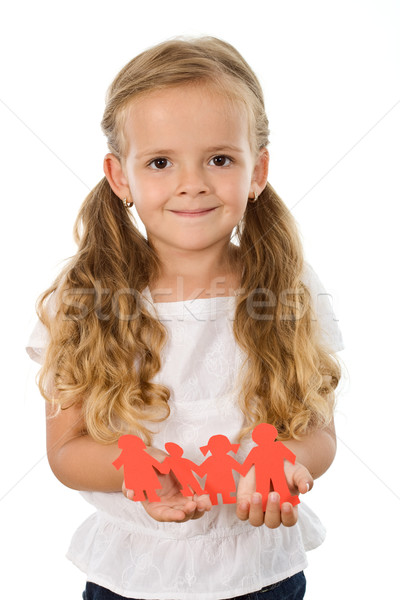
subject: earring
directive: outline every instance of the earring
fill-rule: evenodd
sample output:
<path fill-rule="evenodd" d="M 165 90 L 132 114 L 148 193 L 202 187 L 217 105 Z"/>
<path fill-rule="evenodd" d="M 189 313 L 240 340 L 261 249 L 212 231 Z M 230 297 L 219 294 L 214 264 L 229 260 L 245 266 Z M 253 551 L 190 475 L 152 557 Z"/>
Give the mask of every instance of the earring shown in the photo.
<path fill-rule="evenodd" d="M 125 199 L 122 199 L 122 201 L 125 207 L 129 208 L 133 206 L 134 204 L 134 202 L 132 201 L 128 201 L 127 198 L 123 198 Z"/>
<path fill-rule="evenodd" d="M 249 198 L 248 201 L 251 203 L 255 203 L 257 201 L 258 197 L 257 193 L 254 190 L 254 196 L 253 198 Z"/>

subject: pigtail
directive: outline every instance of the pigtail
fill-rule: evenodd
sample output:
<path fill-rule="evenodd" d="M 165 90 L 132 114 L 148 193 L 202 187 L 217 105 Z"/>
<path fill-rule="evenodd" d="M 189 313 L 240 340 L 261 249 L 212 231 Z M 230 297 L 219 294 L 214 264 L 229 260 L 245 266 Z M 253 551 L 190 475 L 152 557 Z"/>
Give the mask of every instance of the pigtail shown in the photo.
<path fill-rule="evenodd" d="M 51 372 L 53 378 L 52 387 L 60 406 L 69 406 L 77 402 L 81 403 L 87 429 L 96 440 L 106 442 L 116 440 L 122 432 L 134 432 L 150 443 L 150 433 L 142 423 L 144 416 L 151 422 L 162 420 L 169 414 L 168 400 L 170 394 L 167 387 L 150 382 L 161 367 L 160 353 L 166 339 L 166 330 L 149 310 L 141 293 L 158 271 L 158 259 L 148 242 L 140 233 L 122 202 L 113 191 L 104 177 L 85 199 L 75 223 L 74 236 L 78 246 L 78 251 L 46 295 L 56 289 L 56 318 L 52 319 L 45 314 L 42 297 L 40 316 L 49 329 L 51 340 L 39 381 L 42 393 L 46 396 L 46 382 Z"/>
<path fill-rule="evenodd" d="M 90 263 L 92 267 L 91 271 L 94 279 L 100 278 L 106 280 L 119 278 L 128 280 L 133 276 L 133 280 L 140 291 L 148 284 L 150 274 L 156 275 L 159 267 L 157 256 L 134 224 L 131 214 L 112 190 L 105 176 L 89 194 L 83 203 L 77 217 L 74 227 L 74 238 L 78 246 L 77 259 L 83 258 Z"/>
<path fill-rule="evenodd" d="M 248 425 L 243 431 L 242 436 L 260 422 L 268 422 L 277 426 L 281 440 L 304 435 L 309 428 L 326 425 L 331 420 L 333 411 L 332 392 L 339 379 L 339 370 L 336 362 L 323 347 L 316 342 L 317 338 L 316 322 L 312 310 L 309 291 L 302 282 L 303 258 L 302 248 L 294 218 L 269 183 L 255 204 L 249 203 L 238 235 L 244 268 L 241 286 L 241 295 L 238 302 L 234 324 L 234 334 L 239 344 L 247 353 L 241 399 L 242 410 L 247 417 Z M 331 374 L 332 385 L 326 386 L 326 374 Z"/>

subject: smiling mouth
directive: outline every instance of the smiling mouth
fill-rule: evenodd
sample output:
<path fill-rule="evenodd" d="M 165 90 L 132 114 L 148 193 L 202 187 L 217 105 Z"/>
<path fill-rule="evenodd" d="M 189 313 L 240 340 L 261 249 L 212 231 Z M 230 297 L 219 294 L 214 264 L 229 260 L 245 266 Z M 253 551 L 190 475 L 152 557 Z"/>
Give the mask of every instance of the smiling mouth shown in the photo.
<path fill-rule="evenodd" d="M 211 207 L 213 208 L 205 209 L 188 210 L 176 211 L 170 211 L 180 216 L 195 217 L 197 217 L 208 214 L 215 210 L 218 207 Z"/>

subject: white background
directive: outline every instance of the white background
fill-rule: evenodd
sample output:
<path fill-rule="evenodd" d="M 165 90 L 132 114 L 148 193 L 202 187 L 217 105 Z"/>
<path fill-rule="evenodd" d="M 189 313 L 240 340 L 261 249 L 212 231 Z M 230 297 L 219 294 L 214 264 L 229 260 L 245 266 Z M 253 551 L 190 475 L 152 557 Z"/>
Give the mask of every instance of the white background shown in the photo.
<path fill-rule="evenodd" d="M 78 209 L 87 192 L 102 176 L 102 159 L 107 149 L 99 127 L 106 88 L 120 68 L 139 51 L 172 36 L 212 34 L 235 44 L 256 72 L 263 83 L 271 131 L 269 180 L 296 216 L 304 241 L 306 256 L 331 294 L 347 348 L 341 355 L 348 373 L 341 387 L 337 412 L 338 451 L 335 463 L 310 494 L 309 501 L 329 530 L 325 544 L 309 554 L 307 600 L 397 598 L 400 481 L 397 456 L 399 420 L 399 312 L 398 239 L 400 98 L 399 3 L 391 0 L 277 1 L 153 0 L 149 3 L 120 1 L 15 2 L 2 5 L 0 31 L 1 225 L 2 291 L 1 298 L 2 406 L 0 505 L 3 598 L 79 599 L 86 578 L 63 557 L 73 531 L 92 510 L 77 493 L 62 486 L 51 473 L 46 461 L 43 402 L 33 382 L 38 366 L 30 362 L 23 348 L 35 320 L 34 301 L 56 274 L 62 260 L 74 253 L 71 230 Z"/>

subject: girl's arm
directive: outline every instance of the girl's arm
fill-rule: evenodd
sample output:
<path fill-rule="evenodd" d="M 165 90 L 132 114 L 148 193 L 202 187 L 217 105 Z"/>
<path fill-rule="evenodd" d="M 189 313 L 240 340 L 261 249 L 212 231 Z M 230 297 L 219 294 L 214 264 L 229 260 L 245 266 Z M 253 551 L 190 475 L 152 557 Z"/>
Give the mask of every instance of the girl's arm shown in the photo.
<path fill-rule="evenodd" d="M 123 492 L 127 498 L 132 499 L 132 492 L 125 489 L 123 469 L 117 470 L 112 464 L 120 455 L 121 451 L 117 442 L 107 445 L 96 442 L 87 434 L 82 413 L 79 407 L 73 406 L 61 411 L 55 416 L 52 408 L 47 404 L 46 409 L 47 453 L 50 466 L 56 477 L 65 485 L 73 489 L 84 491 Z M 159 521 L 172 521 L 181 522 L 201 517 L 211 506 L 208 496 L 200 496 L 194 500 L 186 498 L 181 494 L 174 478 L 169 475 L 162 475 L 162 502 L 151 502 L 146 501 L 141 503 L 152 518 Z M 167 455 L 162 451 L 156 448 L 147 448 L 153 457 L 161 461 Z"/>
<path fill-rule="evenodd" d="M 283 442 L 287 448 L 293 452 L 296 456 L 296 463 L 300 463 L 307 468 L 313 479 L 316 479 L 326 472 L 332 463 L 336 453 L 336 436 L 334 422 L 333 420 L 330 425 L 326 428 L 314 431 L 300 440 L 290 440 Z"/>
<path fill-rule="evenodd" d="M 55 411 L 50 405 L 46 403 L 46 421 L 47 455 L 50 466 L 55 476 L 66 486 L 77 490 L 113 492 L 121 490 L 123 482 L 123 470 L 117 471 L 112 463 L 120 454 L 121 450 L 118 446 L 117 442 L 107 445 L 96 442 L 87 434 L 81 409 L 75 405 L 60 411 L 55 416 Z"/>

